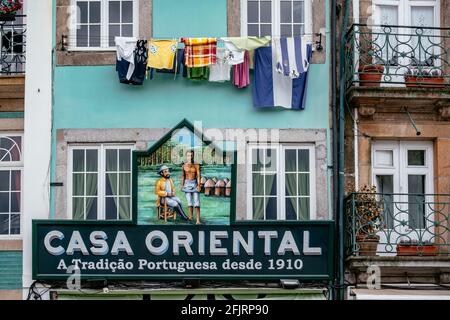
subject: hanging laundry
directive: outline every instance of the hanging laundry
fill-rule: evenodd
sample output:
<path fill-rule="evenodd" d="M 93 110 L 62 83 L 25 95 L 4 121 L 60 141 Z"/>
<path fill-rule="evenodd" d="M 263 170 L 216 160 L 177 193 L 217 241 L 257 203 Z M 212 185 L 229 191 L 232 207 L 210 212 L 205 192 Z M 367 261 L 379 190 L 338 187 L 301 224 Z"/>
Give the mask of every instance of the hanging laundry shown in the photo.
<path fill-rule="evenodd" d="M 177 51 L 178 42 L 175 40 L 149 40 L 148 43 L 148 68 L 161 69 L 171 69 L 173 66 L 175 58 Z"/>
<path fill-rule="evenodd" d="M 249 67 L 249 55 L 248 51 L 245 51 L 244 58 L 244 62 L 240 64 L 236 65 L 233 66 L 233 84 L 239 88 L 243 88 L 246 87 L 250 84 Z"/>
<path fill-rule="evenodd" d="M 158 73 L 166 73 L 171 74 L 178 75 L 183 68 L 184 64 L 184 49 L 177 49 L 177 54 L 176 52 L 175 58 L 173 62 L 172 68 L 168 69 L 156 69 L 150 68 L 149 71 L 150 75 L 150 79 L 153 79 L 154 73 L 155 70 L 157 74 Z"/>
<path fill-rule="evenodd" d="M 210 67 L 209 74 L 209 81 L 212 82 L 219 82 L 230 81 L 230 76 L 231 66 L 228 62 L 227 57 L 229 51 L 225 48 L 217 48 L 217 59 L 216 64 L 212 64 Z"/>
<path fill-rule="evenodd" d="M 254 77 L 252 89 L 254 107 L 260 108 L 263 107 L 273 107 L 277 106 L 292 109 L 304 109 L 306 100 L 307 80 L 308 72 L 303 72 L 299 78 L 292 79 L 281 74 L 276 70 L 276 52 L 271 46 L 269 47 L 263 47 L 255 50 L 254 64 Z M 312 52 L 312 47 L 309 43 L 307 46 L 307 59 L 309 64 Z"/>
<path fill-rule="evenodd" d="M 222 38 L 225 47 L 228 51 L 227 59 L 229 64 L 231 65 L 235 65 L 240 64 L 244 62 L 244 58 L 245 50 L 242 50 L 238 48 L 230 41 L 226 38 Z"/>
<path fill-rule="evenodd" d="M 187 78 L 191 80 L 208 80 L 210 75 L 210 71 L 209 67 L 196 67 L 192 68 L 188 67 L 185 69 L 187 69 L 186 74 L 187 74 Z"/>
<path fill-rule="evenodd" d="M 290 77 L 293 79 L 300 77 L 301 74 L 307 71 L 309 65 L 307 47 L 307 42 L 303 37 L 297 36 L 299 37 L 292 37 L 288 38 L 284 37 L 280 38 L 272 38 L 272 46 L 275 50 L 276 56 L 276 70 L 280 73 Z"/>
<path fill-rule="evenodd" d="M 138 40 L 136 44 L 136 48 L 134 53 L 135 63 L 135 68 L 131 78 L 130 83 L 134 85 L 142 85 L 145 79 L 148 59 L 147 40 Z"/>
<path fill-rule="evenodd" d="M 119 81 L 122 83 L 128 83 L 132 76 L 135 68 L 135 58 L 134 56 L 136 47 L 137 39 L 133 37 L 115 37 L 116 51 L 117 58 L 116 63 L 116 70 L 119 76 Z"/>
<path fill-rule="evenodd" d="M 208 66 L 212 64 L 216 63 L 217 38 L 182 38 L 181 40 L 185 45 L 185 62 L 186 66 L 190 68 L 197 67 L 201 67 Z"/>

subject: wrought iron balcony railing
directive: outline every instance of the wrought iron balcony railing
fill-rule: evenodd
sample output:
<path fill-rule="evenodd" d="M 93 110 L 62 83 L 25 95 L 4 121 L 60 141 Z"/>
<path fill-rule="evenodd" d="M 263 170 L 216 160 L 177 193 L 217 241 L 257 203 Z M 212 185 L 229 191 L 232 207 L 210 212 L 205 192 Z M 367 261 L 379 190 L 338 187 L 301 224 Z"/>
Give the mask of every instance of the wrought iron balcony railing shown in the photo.
<path fill-rule="evenodd" d="M 24 15 L 16 15 L 16 21 L 0 21 L 0 36 L 1 34 L 0 43 L 1 52 L 0 61 L 0 75 L 7 75 L 22 74 L 25 72 L 26 52 L 26 22 L 25 24 L 26 16 Z"/>
<path fill-rule="evenodd" d="M 345 73 L 347 89 L 354 85 L 375 87 L 382 86 L 432 87 L 448 89 L 450 85 L 450 28 L 437 28 L 402 26 L 354 24 L 346 34 L 346 47 Z"/>
<path fill-rule="evenodd" d="M 399 256 L 410 255 L 423 256 L 450 255 L 450 195 L 436 194 L 386 194 L 364 193 L 351 193 L 346 200 L 346 240 L 347 256 L 354 256 L 382 255 L 390 256 L 395 255 Z"/>

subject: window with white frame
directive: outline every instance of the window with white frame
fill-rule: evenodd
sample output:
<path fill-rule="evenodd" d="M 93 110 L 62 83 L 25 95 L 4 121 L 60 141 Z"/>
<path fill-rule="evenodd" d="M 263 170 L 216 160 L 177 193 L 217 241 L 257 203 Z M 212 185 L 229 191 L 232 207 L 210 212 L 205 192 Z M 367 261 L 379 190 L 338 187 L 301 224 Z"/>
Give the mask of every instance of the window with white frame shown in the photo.
<path fill-rule="evenodd" d="M 311 34 L 312 28 L 312 17 L 311 0 L 241 0 L 241 21 L 242 35 L 255 36 L 278 36 L 287 37 L 298 36 L 306 34 Z"/>
<path fill-rule="evenodd" d="M 21 200 L 22 180 L 22 169 L 23 165 L 22 158 L 22 134 L 0 134 L 0 236 L 20 235 L 20 231 L 22 206 Z"/>
<path fill-rule="evenodd" d="M 247 192 L 248 196 L 247 203 L 247 219 L 252 220 L 309 220 L 315 218 L 315 153 L 313 145 L 288 145 L 249 145 L 248 153 Z"/>
<path fill-rule="evenodd" d="M 74 220 L 131 220 L 131 153 L 134 147 L 130 145 L 113 145 L 103 144 L 94 146 L 71 146 L 69 149 L 69 175 L 68 179 L 69 199 L 69 212 Z"/>
<path fill-rule="evenodd" d="M 72 21 L 77 25 L 71 30 L 70 43 L 70 49 L 76 49 L 88 50 L 97 49 L 113 49 L 115 45 L 114 37 L 118 36 L 129 37 L 136 37 L 138 33 L 138 0 L 72 0 L 72 4 L 75 8 L 74 13 L 77 18 Z"/>

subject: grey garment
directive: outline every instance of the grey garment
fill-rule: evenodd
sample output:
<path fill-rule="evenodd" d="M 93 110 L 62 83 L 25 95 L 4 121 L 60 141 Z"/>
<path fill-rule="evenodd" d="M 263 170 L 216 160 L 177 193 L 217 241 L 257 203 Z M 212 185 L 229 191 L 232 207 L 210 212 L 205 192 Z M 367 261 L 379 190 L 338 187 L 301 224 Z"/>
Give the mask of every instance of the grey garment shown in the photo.
<path fill-rule="evenodd" d="M 175 207 L 179 205 L 181 205 L 181 200 L 177 197 L 167 197 L 163 198 L 161 198 L 161 203 L 162 205 L 165 198 L 167 205 L 167 206 L 171 207 Z"/>
<path fill-rule="evenodd" d="M 200 207 L 200 203 L 199 194 L 198 192 L 186 192 L 185 194 L 187 202 L 189 207 Z"/>
<path fill-rule="evenodd" d="M 190 193 L 197 192 L 197 188 L 198 184 L 197 185 L 197 180 L 193 179 L 194 180 L 188 179 L 187 178 L 184 182 L 183 190 L 182 191 L 186 193 Z"/>

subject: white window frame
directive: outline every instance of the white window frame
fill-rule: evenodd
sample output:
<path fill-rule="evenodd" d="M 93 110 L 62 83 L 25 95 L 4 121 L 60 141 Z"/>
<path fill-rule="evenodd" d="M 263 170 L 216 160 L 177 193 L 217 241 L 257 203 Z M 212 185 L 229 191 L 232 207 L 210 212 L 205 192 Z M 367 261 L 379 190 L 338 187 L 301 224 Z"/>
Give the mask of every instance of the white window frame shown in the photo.
<path fill-rule="evenodd" d="M 90 2 L 101 1 L 100 28 L 100 47 L 78 47 L 76 44 L 76 37 L 77 27 L 71 27 L 70 30 L 68 51 L 115 51 L 117 47 L 113 46 L 109 46 L 109 1 L 121 1 L 123 0 L 71 0 L 71 4 L 73 9 L 72 12 L 75 16 L 72 20 L 72 23 L 78 24 L 78 16 L 77 1 L 85 1 Z M 139 0 L 128 0 L 133 2 L 133 37 L 137 37 L 139 33 Z"/>
<path fill-rule="evenodd" d="M 130 189 L 130 219 L 128 220 L 110 219 L 106 220 L 106 149 L 131 149 L 131 151 L 135 151 L 135 145 L 128 143 L 121 144 L 104 143 L 100 144 L 91 145 L 83 144 L 71 144 L 68 149 L 67 178 L 67 216 L 74 220 L 72 209 L 73 207 L 72 195 L 73 189 L 72 190 L 73 181 L 72 177 L 73 159 L 73 150 L 79 149 L 90 150 L 98 150 L 98 166 L 97 170 L 98 174 L 97 183 L 98 187 L 97 194 L 97 220 L 79 220 L 82 221 L 130 221 L 133 219 L 132 215 L 133 211 L 132 204 L 132 196 L 133 192 L 132 177 L 133 174 L 132 169 L 133 166 L 132 161 L 132 153 L 130 159 L 130 170 L 131 174 Z"/>
<path fill-rule="evenodd" d="M 21 151 L 20 149 L 21 154 L 20 161 L 8 162 L 0 162 L 0 170 L 16 171 L 20 171 L 21 177 L 20 196 L 20 213 L 19 211 L 20 219 L 20 227 L 19 225 L 20 230 L 19 234 L 0 235 L 0 240 L 18 240 L 22 239 L 22 233 L 24 220 L 23 211 L 23 162 L 24 152 L 23 148 L 24 144 L 24 134 L 21 132 L 16 132 L 10 131 L 12 132 L 1 132 L 0 137 L 17 136 L 21 136 Z M 8 213 L 11 214 L 11 212 Z"/>
<path fill-rule="evenodd" d="M 291 143 L 281 144 L 267 144 L 249 143 L 247 149 L 247 164 L 246 168 L 247 180 L 247 212 L 246 219 L 252 221 L 285 221 L 290 222 L 301 221 L 299 220 L 286 220 L 286 214 L 285 201 L 286 197 L 285 186 L 285 150 L 308 150 L 309 154 L 309 172 L 310 176 L 309 183 L 310 196 L 309 221 L 316 220 L 317 216 L 316 209 L 316 177 L 315 154 L 315 145 L 308 143 L 295 144 Z M 266 220 L 264 214 L 264 219 L 260 220 L 253 220 L 253 206 L 252 185 L 253 181 L 252 174 L 252 152 L 256 149 L 275 149 L 277 153 L 276 159 L 277 163 L 276 171 L 277 177 L 277 216 L 276 220 Z"/>
<path fill-rule="evenodd" d="M 272 28 L 272 36 L 276 37 L 281 35 L 280 6 L 280 0 L 271 0 L 272 4 L 272 18 L 271 22 Z M 304 0 L 304 11 L 305 15 L 304 20 L 304 35 L 312 39 L 313 20 L 312 13 L 312 0 Z M 241 0 L 240 4 L 241 12 L 241 36 L 248 36 L 247 19 L 247 2 L 250 0 Z"/>

